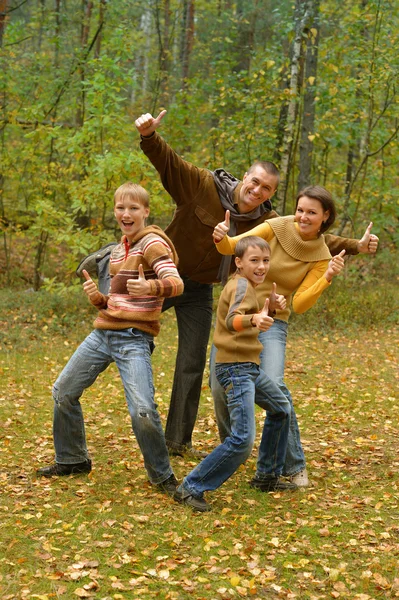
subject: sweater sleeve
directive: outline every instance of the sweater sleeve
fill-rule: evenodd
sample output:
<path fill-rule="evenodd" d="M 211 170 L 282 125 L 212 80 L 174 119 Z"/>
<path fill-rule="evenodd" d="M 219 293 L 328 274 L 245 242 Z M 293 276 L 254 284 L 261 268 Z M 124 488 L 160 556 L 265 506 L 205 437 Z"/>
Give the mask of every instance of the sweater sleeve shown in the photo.
<path fill-rule="evenodd" d="M 251 319 L 254 313 L 253 312 L 254 307 L 253 302 L 253 295 L 249 294 L 250 288 L 249 289 L 250 284 L 247 279 L 241 277 L 237 280 L 237 284 L 235 291 L 230 300 L 229 306 L 225 320 L 226 326 L 229 331 L 234 331 L 239 332 L 244 329 L 252 327 Z"/>
<path fill-rule="evenodd" d="M 317 261 L 308 273 L 295 293 L 292 303 L 293 310 L 297 313 L 300 314 L 304 313 L 314 305 L 325 289 L 331 285 L 324 276 L 328 266 L 329 260 Z"/>
<path fill-rule="evenodd" d="M 270 241 L 275 235 L 273 230 L 267 222 L 265 222 L 240 235 L 232 237 L 226 235 L 220 242 L 216 243 L 216 247 L 219 253 L 225 255 L 229 255 L 234 254 L 236 245 L 239 240 L 245 237 L 252 236 L 257 236 L 262 238 L 267 241 Z"/>
<path fill-rule="evenodd" d="M 325 242 L 329 249 L 332 256 L 339 254 L 343 250 L 345 250 L 347 255 L 356 255 L 359 253 L 358 248 L 358 240 L 354 239 L 337 236 L 330 234 L 324 234 Z"/>
<path fill-rule="evenodd" d="M 184 285 L 172 257 L 172 250 L 165 240 L 159 237 L 155 239 L 150 239 L 145 245 L 143 251 L 145 260 L 155 273 L 158 278 L 148 280 L 151 286 L 150 295 L 160 297 L 174 297 L 182 294 L 184 289 Z"/>
<path fill-rule="evenodd" d="M 142 137 L 140 145 L 142 150 L 149 159 L 159 173 L 163 186 L 177 205 L 182 205 L 194 201 L 201 187 L 204 173 L 208 174 L 208 171 L 199 168 L 181 158 L 165 141 L 156 131 L 152 136 L 146 137 Z"/>

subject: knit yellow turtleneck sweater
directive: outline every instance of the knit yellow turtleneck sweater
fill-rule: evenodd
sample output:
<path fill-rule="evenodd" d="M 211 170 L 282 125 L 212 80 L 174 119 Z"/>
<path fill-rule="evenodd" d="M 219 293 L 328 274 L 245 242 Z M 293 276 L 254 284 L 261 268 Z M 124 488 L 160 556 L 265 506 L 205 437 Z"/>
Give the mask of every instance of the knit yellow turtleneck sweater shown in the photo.
<path fill-rule="evenodd" d="M 315 240 L 302 240 L 292 215 L 273 219 L 266 222 L 241 235 L 233 237 L 225 236 L 222 241 L 217 244 L 218 251 L 222 254 L 234 254 L 236 244 L 240 239 L 249 235 L 259 236 L 267 241 L 271 248 L 271 259 L 269 272 L 263 284 L 259 285 L 256 289 L 259 305 L 263 306 L 265 299 L 270 295 L 274 281 L 277 286 L 277 293 L 285 296 L 287 300 L 287 307 L 284 311 L 278 310 L 275 318 L 288 321 L 291 310 L 291 302 L 294 312 L 303 313 L 314 305 L 322 293 L 330 284 L 324 276 L 331 256 L 322 234 Z"/>

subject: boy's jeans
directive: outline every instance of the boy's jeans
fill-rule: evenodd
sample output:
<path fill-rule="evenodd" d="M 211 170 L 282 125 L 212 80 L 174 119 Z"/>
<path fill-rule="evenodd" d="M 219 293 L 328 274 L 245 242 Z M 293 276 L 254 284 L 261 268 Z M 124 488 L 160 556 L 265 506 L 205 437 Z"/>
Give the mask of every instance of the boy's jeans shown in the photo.
<path fill-rule="evenodd" d="M 155 484 L 165 481 L 172 473 L 160 418 L 155 404 L 151 362 L 151 353 L 154 347 L 152 335 L 133 328 L 119 331 L 96 329 L 85 339 L 72 356 L 53 386 L 54 409 L 53 432 L 57 463 L 68 464 L 83 462 L 88 458 L 82 409 L 79 400 L 84 390 L 93 384 L 99 374 L 103 371 L 114 361 L 118 368 L 123 384 L 134 433 L 141 450 L 150 481 Z"/>
<path fill-rule="evenodd" d="M 198 283 L 182 275 L 184 283 L 184 289 L 183 294 L 170 298 L 165 298 L 162 310 L 163 312 L 173 307 L 175 311 L 178 328 L 178 346 L 170 404 L 165 429 L 165 435 L 168 447 L 175 450 L 184 450 L 192 446 L 192 436 L 198 412 L 204 370 L 206 363 L 207 349 L 212 323 L 213 285 Z M 109 255 L 106 255 L 97 265 L 99 290 L 104 294 L 108 294 L 110 285 L 109 264 Z"/>
<path fill-rule="evenodd" d="M 285 354 L 288 323 L 284 321 L 276 319 L 268 331 L 259 333 L 259 339 L 264 347 L 261 356 L 261 368 L 272 381 L 276 383 L 288 399 L 291 405 L 290 426 L 285 464 L 282 475 L 291 476 L 303 470 L 306 465 L 305 457 L 301 443 L 298 424 L 290 393 L 284 382 Z M 212 346 L 210 361 L 210 381 L 219 433 L 222 440 L 230 433 L 229 419 L 224 391 L 217 380 L 214 368 L 216 349 Z"/>
<path fill-rule="evenodd" d="M 226 481 L 250 455 L 254 443 L 256 431 L 255 422 L 255 402 L 268 412 L 267 423 L 264 428 L 259 453 L 257 476 L 266 478 L 280 475 L 284 464 L 289 426 L 290 404 L 287 398 L 256 364 L 250 362 L 246 363 L 219 363 L 214 367 L 218 381 L 225 391 L 227 398 L 226 402 L 229 418 L 231 431 L 221 444 L 210 453 L 183 481 L 182 490 L 188 492 L 194 496 L 201 497 L 204 491 L 216 489 Z"/>

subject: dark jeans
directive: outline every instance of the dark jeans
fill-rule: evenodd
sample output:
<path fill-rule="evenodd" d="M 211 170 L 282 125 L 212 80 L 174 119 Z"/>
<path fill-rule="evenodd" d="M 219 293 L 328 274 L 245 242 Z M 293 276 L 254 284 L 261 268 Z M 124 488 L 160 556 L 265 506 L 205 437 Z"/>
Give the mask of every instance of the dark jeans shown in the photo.
<path fill-rule="evenodd" d="M 212 322 L 213 288 L 212 284 L 203 284 L 193 281 L 183 275 L 184 291 L 182 295 L 164 300 L 163 311 L 174 307 L 178 326 L 178 349 L 176 359 L 172 392 L 165 432 L 167 446 L 177 450 L 181 450 L 192 447 L 192 435 L 197 416 L 202 386 L 203 373 L 205 368 L 207 349 Z M 100 291 L 107 293 L 109 289 L 109 255 L 97 264 Z"/>

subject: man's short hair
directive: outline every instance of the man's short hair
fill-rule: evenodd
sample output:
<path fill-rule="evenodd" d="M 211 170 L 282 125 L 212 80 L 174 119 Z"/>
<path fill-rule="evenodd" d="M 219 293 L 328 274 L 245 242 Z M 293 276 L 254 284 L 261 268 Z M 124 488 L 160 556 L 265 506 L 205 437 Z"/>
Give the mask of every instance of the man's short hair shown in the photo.
<path fill-rule="evenodd" d="M 126 182 L 116 189 L 114 196 L 114 204 L 119 201 L 123 201 L 126 196 L 130 199 L 139 201 L 145 208 L 149 208 L 150 201 L 150 197 L 148 192 L 141 185 L 130 182 Z"/>
<path fill-rule="evenodd" d="M 267 174 L 275 176 L 277 180 L 277 185 L 279 184 L 280 180 L 280 175 L 279 171 L 277 167 L 273 162 L 269 161 L 265 161 L 257 160 L 250 166 L 247 172 L 248 174 L 257 166 L 261 167 Z"/>
<path fill-rule="evenodd" d="M 235 249 L 235 258 L 242 258 L 249 247 L 254 247 L 271 252 L 270 247 L 267 241 L 260 237 L 251 235 L 252 236 L 246 236 L 240 239 L 237 243 Z"/>

